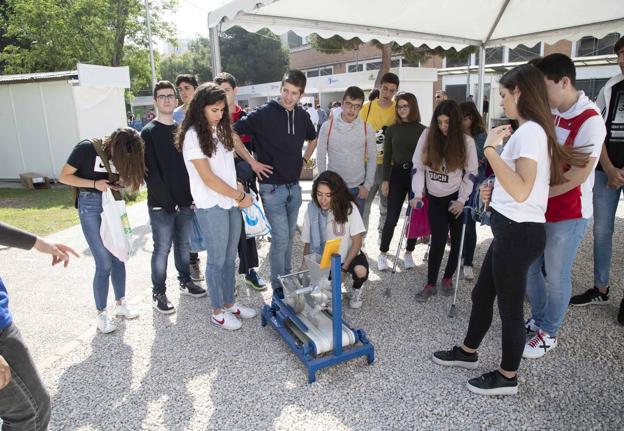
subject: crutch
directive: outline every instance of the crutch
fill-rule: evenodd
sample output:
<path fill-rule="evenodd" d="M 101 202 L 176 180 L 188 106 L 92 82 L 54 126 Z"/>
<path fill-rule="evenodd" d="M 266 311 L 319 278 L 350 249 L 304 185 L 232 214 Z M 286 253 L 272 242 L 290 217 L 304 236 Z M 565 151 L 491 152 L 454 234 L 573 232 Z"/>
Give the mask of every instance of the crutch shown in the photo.
<path fill-rule="evenodd" d="M 411 214 L 411 207 L 408 199 L 408 203 L 402 230 L 402 232 L 397 249 L 394 260 L 392 270 L 392 274 L 395 274 L 397 265 L 398 257 L 400 253 L 402 246 L 404 238 L 407 236 L 409 227 L 409 222 Z M 391 297 L 391 284 L 388 284 L 385 291 L 385 297 Z"/>

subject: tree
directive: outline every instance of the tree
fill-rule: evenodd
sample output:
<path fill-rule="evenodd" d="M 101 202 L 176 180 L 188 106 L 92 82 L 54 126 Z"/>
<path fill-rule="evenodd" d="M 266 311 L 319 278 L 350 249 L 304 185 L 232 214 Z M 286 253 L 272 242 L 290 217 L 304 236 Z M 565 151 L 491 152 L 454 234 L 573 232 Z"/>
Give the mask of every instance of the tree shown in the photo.
<path fill-rule="evenodd" d="M 8 0 L 2 13 L 6 13 L 6 30 L 3 36 L 4 46 L 0 55 L 0 64 L 4 65 L 4 73 L 21 73 L 44 72 L 74 69 L 77 62 L 114 66 L 129 65 L 128 61 L 147 47 L 144 2 L 140 0 Z M 164 12 L 173 10 L 177 0 L 160 0 L 150 2 L 153 36 L 166 40 L 172 40 L 174 27 L 163 19 Z M 148 61 L 142 64 L 147 71 L 150 67 Z M 139 64 L 135 61 L 132 66 L 136 70 Z M 132 75 L 134 88 L 135 79 Z"/>
<path fill-rule="evenodd" d="M 205 82 L 212 79 L 212 72 L 210 64 L 210 44 L 208 38 L 199 38 L 190 42 L 188 46 L 188 51 L 178 54 L 171 54 L 163 57 L 159 64 L 159 76 L 163 79 L 173 82 L 178 74 L 192 74 L 197 76 L 199 82 Z"/>
<path fill-rule="evenodd" d="M 382 63 L 377 75 L 374 86 L 378 88 L 380 84 L 381 77 L 390 70 L 391 62 L 391 58 L 393 54 L 398 55 L 403 55 L 408 61 L 413 62 L 423 61 L 434 55 L 451 58 L 462 59 L 468 59 L 469 55 L 476 50 L 476 47 L 469 46 L 458 52 L 453 48 L 447 51 L 444 50 L 440 47 L 430 48 L 425 45 L 419 47 L 415 47 L 411 44 L 399 45 L 393 42 L 383 44 L 374 39 L 371 43 L 378 48 L 381 52 Z M 364 43 L 358 38 L 347 40 L 337 35 L 327 39 L 322 38 L 316 34 L 312 34 L 309 38 L 310 45 L 317 50 L 324 53 L 332 54 L 347 51 L 357 50 Z"/>

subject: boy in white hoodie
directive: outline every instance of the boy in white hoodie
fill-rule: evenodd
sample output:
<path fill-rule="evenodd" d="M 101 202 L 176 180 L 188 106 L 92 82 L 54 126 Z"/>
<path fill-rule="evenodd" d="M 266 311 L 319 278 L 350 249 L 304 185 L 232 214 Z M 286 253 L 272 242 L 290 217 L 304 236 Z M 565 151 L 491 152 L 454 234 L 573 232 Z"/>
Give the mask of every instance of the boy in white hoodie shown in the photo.
<path fill-rule="evenodd" d="M 577 91 L 575 85 L 576 72 L 574 64 L 570 58 L 563 54 L 555 53 L 538 60 L 534 65 L 543 72 L 553 116 L 558 143 L 590 154 L 589 162 L 583 167 L 568 167 L 564 174 L 567 182 L 550 188 L 547 210 L 545 216 L 546 244 L 544 252 L 529 268 L 527 280 L 527 289 L 532 315 L 526 324 L 528 340 L 523 353 L 524 358 L 539 358 L 557 346 L 558 332 L 565 316 L 571 296 L 571 273 L 577 251 L 593 212 L 592 191 L 594 180 L 594 172 L 606 133 L 606 129 L 598 108 L 582 91 Z"/>

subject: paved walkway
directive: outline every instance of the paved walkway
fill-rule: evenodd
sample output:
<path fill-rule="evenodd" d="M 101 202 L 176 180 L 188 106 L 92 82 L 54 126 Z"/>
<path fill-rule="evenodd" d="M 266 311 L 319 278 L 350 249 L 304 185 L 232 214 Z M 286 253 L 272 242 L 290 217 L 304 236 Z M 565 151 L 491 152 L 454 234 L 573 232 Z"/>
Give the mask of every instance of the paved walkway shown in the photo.
<path fill-rule="evenodd" d="M 426 264 L 421 261 L 425 246 L 416 247 L 416 269 L 392 274 L 376 271 L 376 235 L 373 230 L 367 242 L 372 272 L 361 311 L 344 310 L 346 320 L 365 330 L 375 346 L 377 361 L 369 367 L 363 359 L 319 372 L 316 384 L 308 385 L 304 368 L 272 329 L 261 328 L 259 318 L 245 323 L 242 330 L 230 334 L 208 325 L 209 306 L 206 298 L 179 297 L 171 259 L 167 290 L 178 313 L 165 317 L 150 308 L 150 256 L 152 244 L 145 203 L 130 207 L 129 215 L 136 232 L 137 253 L 127 265 L 127 297 L 141 312 L 140 319 L 121 323 L 117 333 L 96 336 L 91 281 L 94 264 L 78 225 L 49 237 L 72 245 L 84 255 L 66 269 L 52 268 L 39 254 L 0 248 L 1 272 L 11 295 L 11 308 L 52 395 L 53 409 L 51 429 L 108 430 L 112 429 L 221 430 L 307 429 L 312 430 L 453 429 L 620 429 L 624 420 L 624 329 L 615 322 L 621 291 L 623 251 L 624 207 L 619 208 L 615 241 L 612 305 L 571 310 L 565 322 L 558 348 L 544 359 L 522 362 L 519 397 L 491 398 L 473 396 L 463 387 L 467 379 L 496 367 L 500 357 L 500 320 L 496 317 L 480 351 L 481 365 L 476 371 L 448 369 L 434 365 L 429 358 L 432 351 L 460 341 L 468 323 L 470 285 L 462 282 L 457 319 L 447 319 L 448 298 L 435 297 L 425 305 L 415 303 L 413 295 L 426 279 Z M 579 293 L 592 284 L 591 230 L 584 240 L 574 271 L 574 290 Z M 242 303 L 259 307 L 270 299 L 269 292 L 260 293 L 247 289 L 239 276 L 237 292 Z M 479 228 L 479 242 L 475 262 L 480 262 L 491 236 L 487 228 Z M 268 241 L 260 242 L 261 272 L 268 277 Z M 390 300 L 382 295 L 388 282 L 395 291 Z M 298 262 L 302 251 L 299 240 L 294 250 Z M 377 222 L 374 208 L 370 226 Z M 391 249 L 396 250 L 396 237 Z"/>

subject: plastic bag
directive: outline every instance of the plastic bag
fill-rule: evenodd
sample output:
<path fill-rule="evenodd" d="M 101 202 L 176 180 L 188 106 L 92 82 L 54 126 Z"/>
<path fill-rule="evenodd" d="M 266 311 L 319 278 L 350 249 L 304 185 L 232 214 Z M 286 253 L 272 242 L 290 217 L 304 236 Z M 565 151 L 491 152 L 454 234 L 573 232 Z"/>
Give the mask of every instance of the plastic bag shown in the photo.
<path fill-rule="evenodd" d="M 408 239 L 414 239 L 430 235 L 431 233 L 428 214 L 428 197 L 424 196 L 422 200 L 423 204 L 420 208 L 411 208 L 410 218 L 407 236 Z"/>
<path fill-rule="evenodd" d="M 198 253 L 207 250 L 207 247 L 204 239 L 202 233 L 196 214 L 194 214 L 193 217 L 191 234 L 189 235 L 190 251 L 193 253 Z"/>
<path fill-rule="evenodd" d="M 260 205 L 259 204 L 255 193 L 251 192 L 252 200 L 252 205 L 241 210 L 244 224 L 245 224 L 245 232 L 247 238 L 257 237 L 266 235 L 271 232 L 271 227 Z"/>
<path fill-rule="evenodd" d="M 100 234 L 104 245 L 116 258 L 123 262 L 127 261 L 133 253 L 132 246 L 132 230 L 127 216 L 125 200 L 116 201 L 110 190 L 102 193 L 102 206 Z"/>

